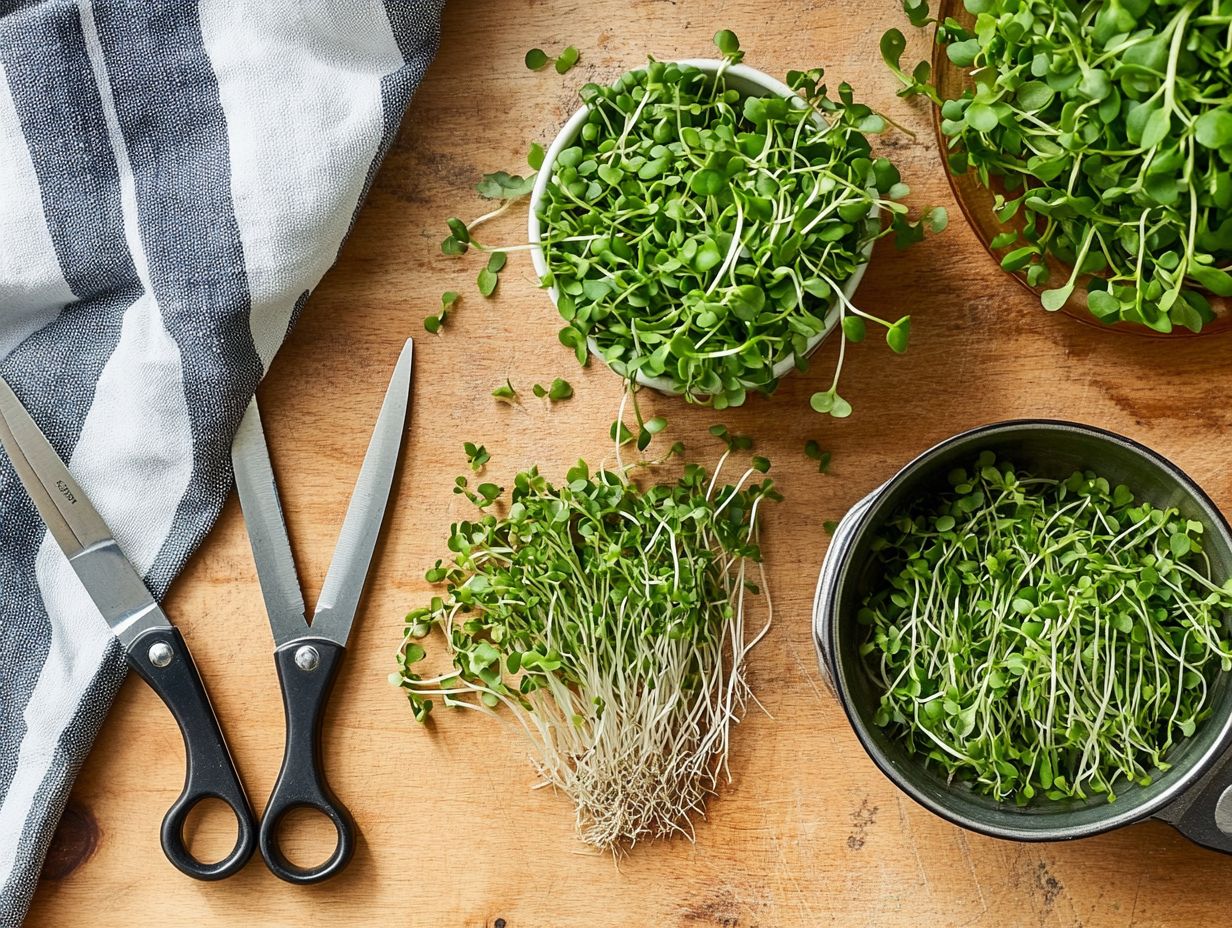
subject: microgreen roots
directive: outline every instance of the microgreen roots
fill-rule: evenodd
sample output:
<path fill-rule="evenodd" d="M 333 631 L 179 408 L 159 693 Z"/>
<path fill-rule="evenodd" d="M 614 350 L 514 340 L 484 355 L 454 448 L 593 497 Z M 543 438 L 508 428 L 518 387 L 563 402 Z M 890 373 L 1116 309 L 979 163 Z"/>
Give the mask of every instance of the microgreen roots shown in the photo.
<path fill-rule="evenodd" d="M 971 471 L 955 470 L 946 492 L 916 502 L 889 521 L 875 543 L 882 565 L 882 580 L 858 615 L 869 636 L 861 651 L 882 697 L 874 722 L 890 730 L 910 752 L 981 793 L 1020 804 L 1104 795 L 1109 802 L 1125 784 L 1147 785 L 1178 741 L 1191 735 L 1210 712 L 1208 696 L 1216 674 L 1232 669 L 1232 649 L 1224 622 L 1232 606 L 1232 584 L 1215 585 L 1202 545 L 1202 524 L 1136 500 L 1130 490 L 1087 472 L 1060 481 L 1029 476 L 985 451 Z"/>
<path fill-rule="evenodd" d="M 590 112 L 577 137 L 555 157 L 539 212 L 547 274 L 542 283 L 557 288 L 559 313 L 568 323 L 559 336 L 584 361 L 592 343 L 610 366 L 628 378 L 664 378 L 685 397 L 721 408 L 742 404 L 748 391 L 770 392 L 777 385 L 776 364 L 802 368 L 820 335 L 846 318 L 845 342 L 863 339 L 867 323 L 883 327 L 894 351 L 906 350 L 909 326 L 906 316 L 893 322 L 859 310 L 843 288 L 866 261 L 873 241 L 893 230 L 903 246 L 923 235 L 923 225 L 906 219 L 906 207 L 896 201 L 908 192 L 890 161 L 872 156 L 866 133 L 882 131 L 886 120 L 855 100 L 846 84 L 831 98 L 818 69 L 787 75 L 797 97 L 747 96 L 727 84 L 726 69 L 742 58 L 735 36 L 726 30 L 715 37 L 726 60 L 718 73 L 652 59 L 645 68 L 628 72 L 611 86 L 585 85 L 580 94 Z M 813 408 L 841 418 L 851 409 L 837 392 L 842 353 L 831 385 L 814 397 Z M 927 221 L 937 231 L 945 225 L 944 211 L 932 210 Z"/>
<path fill-rule="evenodd" d="M 474 493 L 460 477 L 458 488 L 481 508 L 477 519 L 454 524 L 449 542 L 453 562 L 430 569 L 428 580 L 446 583 L 446 593 L 408 615 L 397 680 L 405 689 L 418 719 L 426 719 L 434 699 L 511 719 L 527 740 L 542 783 L 555 786 L 574 800 L 579 834 L 592 846 L 615 851 L 644 839 L 691 832 L 690 815 L 700 812 L 726 769 L 730 732 L 750 696 L 745 677 L 745 657 L 769 627 L 769 601 L 764 624 L 750 620 L 745 598 L 761 595 L 757 513 L 764 499 L 778 499 L 770 481 L 751 468 L 732 486 L 721 486 L 699 466 L 687 465 L 679 482 L 640 489 L 619 472 L 590 470 L 580 462 L 557 488 L 534 470 L 518 474 L 506 515 L 493 513 L 491 493 Z M 442 631 L 452 668 L 434 677 L 423 674 L 424 639 L 434 628 Z"/>
<path fill-rule="evenodd" d="M 906 41 L 897 29 L 882 39 L 882 53 L 906 84 L 905 94 L 924 92 L 941 107 L 941 129 L 949 140 L 951 168 L 956 172 L 975 171 L 980 182 L 997 192 L 996 215 L 1008 230 L 994 240 L 1006 269 L 1023 273 L 1030 284 L 1042 287 L 1051 276 L 1044 257 L 1051 255 L 1071 270 L 1041 294 L 1044 307 L 1053 311 L 1066 305 L 1077 286 L 1085 288 L 1085 306 L 1099 320 L 1132 322 L 1166 333 L 1178 325 L 1198 332 L 1213 316 L 1209 295 L 1232 296 L 1232 3 L 1228 0 L 965 0 L 966 9 L 976 17 L 973 30 L 952 19 L 937 24 L 936 38 L 956 66 L 970 69 L 972 87 L 955 99 L 942 100 L 922 64 L 909 76 L 899 66 Z M 905 0 L 904 6 L 915 25 L 929 24 L 927 0 Z"/>

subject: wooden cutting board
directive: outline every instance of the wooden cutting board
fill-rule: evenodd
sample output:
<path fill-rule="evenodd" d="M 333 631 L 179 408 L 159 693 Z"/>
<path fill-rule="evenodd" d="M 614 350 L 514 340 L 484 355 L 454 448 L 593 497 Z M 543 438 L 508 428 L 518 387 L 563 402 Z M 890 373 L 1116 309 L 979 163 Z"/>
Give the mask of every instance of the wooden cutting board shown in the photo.
<path fill-rule="evenodd" d="M 323 578 L 385 384 L 403 339 L 417 337 L 413 427 L 387 537 L 332 705 L 325 753 L 334 787 L 352 809 L 363 836 L 350 870 L 326 885 L 283 885 L 257 861 L 223 884 L 194 883 L 162 858 L 157 828 L 184 775 L 179 733 L 157 698 L 134 677 L 125 687 L 81 774 L 28 921 L 29 926 L 440 926 L 444 928 L 1059 925 L 1098 926 L 1212 924 L 1225 919 L 1232 859 L 1196 848 L 1163 824 L 1147 823 L 1076 844 L 1027 846 L 967 834 L 915 806 L 875 771 L 819 680 L 809 629 L 814 582 L 828 539 L 822 527 L 919 451 L 962 428 L 1019 415 L 1065 417 L 1106 426 L 1152 445 L 1188 470 L 1226 510 L 1232 509 L 1232 474 L 1227 465 L 1232 342 L 1226 337 L 1166 340 L 1110 334 L 1043 311 L 987 255 L 961 220 L 941 169 L 926 110 L 899 98 L 877 51 L 882 31 L 898 24 L 921 55 L 928 39 L 906 26 L 896 0 L 688 0 L 449 0 L 442 47 L 339 261 L 320 286 L 260 392 L 304 588 L 311 604 Z M 573 835 L 571 807 L 559 796 L 537 791 L 521 745 L 490 719 L 444 712 L 425 730 L 388 682 L 404 614 L 430 594 L 422 573 L 443 552 L 447 527 L 467 509 L 450 491 L 466 439 L 487 444 L 496 481 L 534 463 L 555 477 L 578 458 L 601 459 L 622 387 L 601 367 L 581 371 L 555 337 L 560 324 L 524 256 L 512 256 L 495 300 L 483 301 L 473 286 L 479 263 L 440 255 L 445 218 L 483 210 L 471 187 L 483 171 L 521 169 L 529 142 L 549 142 L 588 81 L 606 82 L 645 59 L 706 56 L 717 28 L 737 31 L 753 66 L 775 73 L 825 64 L 831 84 L 848 79 L 863 98 L 917 134 L 889 133 L 880 144 L 901 166 L 914 206 L 950 206 L 951 229 L 904 254 L 879 246 L 858 298 L 879 315 L 912 313 L 913 346 L 902 358 L 871 341 L 849 354 L 843 389 L 856 413 L 840 423 L 809 412 L 807 397 L 827 379 L 836 344 L 826 345 L 810 374 L 787 377 L 777 395 L 721 415 L 658 396 L 648 401 L 702 462 L 718 453 L 705 429 L 717 420 L 755 437 L 787 499 L 767 512 L 766 551 L 775 605 L 774 628 L 752 658 L 752 682 L 767 712 L 753 711 L 735 733 L 731 783 L 711 805 L 695 839 L 639 847 L 619 864 L 586 851 Z M 233 500 L 166 605 L 190 642 L 255 802 L 264 803 L 282 758 L 283 720 L 267 625 L 237 504 Z M 574 43 L 583 59 L 569 75 L 527 72 L 522 55 L 534 45 L 553 51 Z M 427 336 L 421 322 L 449 288 L 465 294 L 443 337 Z M 530 385 L 559 376 L 574 383 L 577 398 L 550 410 L 528 396 Z M 301 860 L 323 857 L 327 831 L 311 820 L 295 833 Z M 199 847 L 229 848 L 224 818 L 208 814 L 200 823 Z M 810 437 L 833 451 L 832 474 L 820 476 L 801 448 Z M 528 398 L 520 408 L 497 405 L 489 392 L 508 377 Z M 489 236 L 515 243 L 525 236 L 521 213 Z"/>

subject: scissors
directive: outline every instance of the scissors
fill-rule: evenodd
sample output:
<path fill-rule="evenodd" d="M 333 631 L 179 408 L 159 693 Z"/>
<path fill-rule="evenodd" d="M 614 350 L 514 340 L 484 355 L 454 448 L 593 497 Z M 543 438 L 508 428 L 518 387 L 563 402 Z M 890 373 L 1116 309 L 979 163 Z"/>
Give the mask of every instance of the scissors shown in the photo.
<path fill-rule="evenodd" d="M 408 340 L 396 365 L 343 525 L 312 623 L 308 624 L 256 401 L 248 408 L 233 447 L 237 484 L 273 634 L 286 720 L 285 751 L 281 769 L 259 827 L 204 685 L 184 639 L 155 600 L 96 510 L 7 383 L 0 377 L 0 440 L 29 496 L 81 582 L 124 649 L 127 661 L 161 698 L 177 720 L 184 742 L 187 768 L 183 790 L 165 816 L 161 829 L 161 845 L 170 862 L 185 874 L 201 880 L 219 880 L 240 871 L 258 845 L 269 869 L 281 879 L 298 884 L 315 883 L 333 876 L 347 865 L 355 848 L 355 828 L 349 812 L 331 791 L 323 773 L 320 742 L 324 711 L 359 604 L 387 506 L 407 420 L 412 366 L 412 343 Z M 328 816 L 338 832 L 334 853 L 318 867 L 301 868 L 288 861 L 278 845 L 278 827 L 289 811 L 307 806 Z M 228 804 L 239 824 L 236 845 L 223 859 L 213 863 L 200 862 L 187 848 L 183 828 L 192 808 L 209 796 Z"/>

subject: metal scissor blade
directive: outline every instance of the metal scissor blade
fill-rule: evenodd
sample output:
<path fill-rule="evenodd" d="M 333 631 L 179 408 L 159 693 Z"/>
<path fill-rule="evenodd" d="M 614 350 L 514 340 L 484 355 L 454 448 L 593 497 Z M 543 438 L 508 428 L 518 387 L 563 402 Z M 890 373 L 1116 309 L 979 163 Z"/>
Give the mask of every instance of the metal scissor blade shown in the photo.
<path fill-rule="evenodd" d="M 312 633 L 345 645 L 357 610 L 382 524 L 405 431 L 410 397 L 413 343 L 408 339 L 397 363 L 343 524 L 334 557 L 326 577 L 312 624 Z"/>
<path fill-rule="evenodd" d="M 84 549 L 111 539 L 112 534 L 77 483 L 6 381 L 0 378 L 0 438 L 17 473 L 45 523 L 64 553 L 70 557 Z"/>
<path fill-rule="evenodd" d="M 111 532 L 68 469 L 4 379 L 0 377 L 0 440 L 34 505 L 112 631 L 128 647 L 137 636 L 151 628 L 169 626 L 169 622 L 146 587 L 143 580 L 124 555 Z"/>
<path fill-rule="evenodd" d="M 243 514 L 276 647 L 307 633 L 304 603 L 256 398 L 254 396 L 241 423 L 232 447 L 232 461 Z"/>

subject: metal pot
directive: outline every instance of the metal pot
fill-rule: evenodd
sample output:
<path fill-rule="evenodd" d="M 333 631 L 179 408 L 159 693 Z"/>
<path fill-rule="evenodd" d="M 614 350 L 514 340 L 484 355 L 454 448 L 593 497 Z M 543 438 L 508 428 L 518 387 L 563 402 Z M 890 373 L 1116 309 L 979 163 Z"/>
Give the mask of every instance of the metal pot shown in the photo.
<path fill-rule="evenodd" d="M 1090 836 L 1151 817 L 1167 821 L 1196 843 L 1232 854 L 1232 673 L 1221 675 L 1211 691 L 1211 717 L 1169 755 L 1170 770 L 1154 772 L 1151 786 L 1124 786 L 1112 804 L 1102 798 L 1019 808 L 978 794 L 960 784 L 947 784 L 943 775 L 924 766 L 871 721 L 880 700 L 857 649 L 864 637 L 855 615 L 877 572 L 870 545 L 884 521 L 909 501 L 946 487 L 946 474 L 987 449 L 1037 475 L 1062 478 L 1079 469 L 1093 469 L 1114 484 L 1123 483 L 1157 507 L 1177 507 L 1185 517 L 1202 522 L 1205 549 L 1216 577 L 1232 576 L 1232 530 L 1207 495 L 1181 470 L 1157 453 L 1129 439 L 1094 427 L 1059 421 L 1022 419 L 985 426 L 954 436 L 923 453 L 848 512 L 835 531 L 823 565 L 814 605 L 814 635 L 822 672 L 839 699 L 860 742 L 881 771 L 915 801 L 953 823 L 990 836 L 1025 841 L 1052 841 Z"/>

